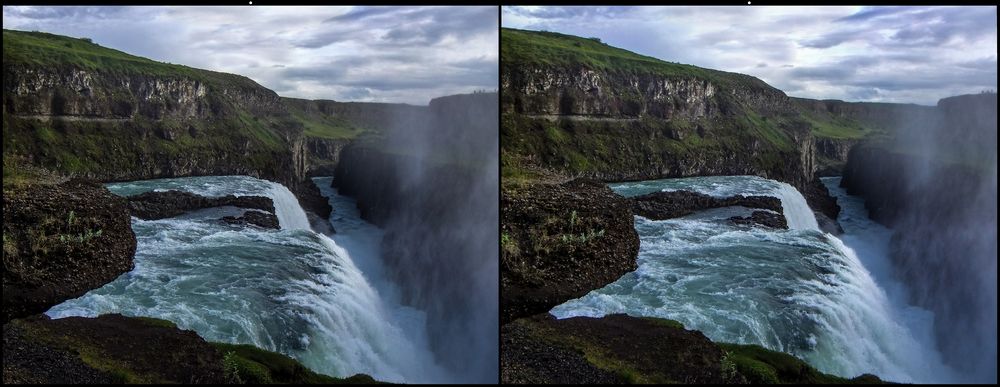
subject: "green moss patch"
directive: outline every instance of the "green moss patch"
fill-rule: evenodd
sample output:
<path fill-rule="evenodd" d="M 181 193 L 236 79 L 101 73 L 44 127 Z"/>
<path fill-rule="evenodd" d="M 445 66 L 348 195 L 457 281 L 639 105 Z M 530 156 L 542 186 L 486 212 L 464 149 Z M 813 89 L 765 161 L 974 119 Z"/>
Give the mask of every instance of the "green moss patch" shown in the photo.
<path fill-rule="evenodd" d="M 251 345 L 242 345 L 212 342 L 211 344 L 223 354 L 224 360 L 223 366 L 226 373 L 227 380 L 232 383 L 263 384 L 361 384 L 379 383 L 369 376 L 360 374 L 347 378 L 338 378 L 316 373 L 303 366 L 297 361 L 287 356 L 274 352 L 264 350 Z"/>
<path fill-rule="evenodd" d="M 743 375 L 749 383 L 760 384 L 859 384 L 885 383 L 872 375 L 862 375 L 852 379 L 843 378 L 822 373 L 803 361 L 789 354 L 770 350 L 757 345 L 745 345 L 721 343 L 717 344 L 728 354 L 726 358 L 734 364 L 739 373 Z"/>

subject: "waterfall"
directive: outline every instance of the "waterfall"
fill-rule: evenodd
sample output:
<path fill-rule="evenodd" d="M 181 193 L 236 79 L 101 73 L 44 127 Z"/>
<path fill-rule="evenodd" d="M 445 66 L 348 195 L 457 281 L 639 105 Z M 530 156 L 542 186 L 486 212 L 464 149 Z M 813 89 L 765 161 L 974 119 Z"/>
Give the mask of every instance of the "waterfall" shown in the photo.
<path fill-rule="evenodd" d="M 814 216 L 802 195 L 793 186 L 753 176 L 717 176 L 622 183 L 611 187 L 624 196 L 635 196 L 658 190 L 690 190 L 721 197 L 739 194 L 777 196 L 781 201 L 790 230 L 735 225 L 728 221 L 728 214 L 712 215 L 707 211 L 695 216 L 656 221 L 635 216 L 635 226 L 641 241 L 637 270 L 598 290 L 558 306 L 549 312 L 558 318 L 581 316 L 597 317 L 615 313 L 668 318 L 682 322 L 686 328 L 698 330 L 714 341 L 753 344 L 798 356 L 821 371 L 845 377 L 868 373 L 896 382 L 944 382 L 957 380 L 929 339 L 934 315 L 905 304 L 905 298 L 892 297 L 892 283 L 878 282 L 866 266 L 880 250 L 860 244 L 850 246 L 831 234 L 819 232 Z M 844 210 L 842 217 L 861 215 Z"/>
<path fill-rule="evenodd" d="M 802 194 L 794 187 L 786 183 L 779 183 L 779 187 L 776 193 L 778 197 L 781 201 L 785 218 L 790 229 L 797 230 L 819 230 L 818 222 L 816 221 L 815 216 Z"/>
<path fill-rule="evenodd" d="M 268 195 L 273 201 L 275 209 L 275 214 L 278 218 L 281 229 L 298 229 L 311 230 L 307 215 L 292 192 L 286 187 L 278 183 L 271 183 L 271 187 L 268 191 Z"/>
<path fill-rule="evenodd" d="M 138 240 L 134 270 L 83 296 L 51 308 L 46 314 L 54 318 L 119 313 L 130 316 L 149 316 L 170 320 L 183 329 L 193 330 L 208 341 L 250 344 L 292 356 L 314 371 L 342 378 L 361 372 L 387 382 L 427 383 L 448 381 L 450 377 L 438 364 L 428 345 L 425 313 L 399 304 L 398 297 L 387 297 L 373 281 L 373 273 L 360 270 L 355 257 L 372 255 L 356 242 L 347 249 L 328 236 L 311 231 L 305 213 L 293 194 L 280 184 L 244 176 L 207 176 L 110 184 L 108 188 L 116 194 L 128 195 L 154 190 L 176 189 L 208 196 L 237 195 L 260 195 L 272 198 L 281 230 L 231 226 L 217 220 L 223 213 L 210 209 L 192 212 L 179 217 L 150 221 L 133 218 L 132 226 Z M 368 229 L 349 229 L 337 237 L 369 240 Z M 368 262 L 364 268 L 377 271 L 381 262 Z M 347 222 L 364 222 L 355 216 Z"/>

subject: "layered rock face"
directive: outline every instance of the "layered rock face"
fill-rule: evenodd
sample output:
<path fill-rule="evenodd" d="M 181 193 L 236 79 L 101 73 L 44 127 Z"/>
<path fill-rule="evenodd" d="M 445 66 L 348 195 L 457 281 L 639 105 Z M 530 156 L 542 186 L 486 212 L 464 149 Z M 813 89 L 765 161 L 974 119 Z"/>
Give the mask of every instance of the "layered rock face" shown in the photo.
<path fill-rule="evenodd" d="M 529 54 L 515 55 L 501 64 L 501 110 L 504 115 L 501 136 L 506 151 L 521 158 L 572 177 L 586 177 L 606 181 L 622 181 L 706 175 L 757 175 L 787 182 L 797 187 L 803 187 L 812 180 L 815 167 L 815 140 L 806 121 L 801 120 L 794 106 L 785 94 L 754 77 L 664 62 L 604 45 L 597 46 L 580 38 L 554 34 L 504 30 L 501 35 L 505 45 L 526 51 L 539 50 L 555 56 L 548 45 L 564 44 L 569 47 L 558 54 L 573 57 L 578 62 L 538 59 Z"/>
<path fill-rule="evenodd" d="M 19 65 L 4 65 L 5 94 L 9 101 L 5 107 L 7 113 L 22 116 L 68 116 L 97 119 L 121 119 L 141 117 L 152 119 L 176 119 L 207 118 L 227 110 L 226 102 L 231 102 L 238 108 L 256 115 L 280 114 L 285 110 L 277 94 L 256 84 L 244 77 L 219 73 L 212 74 L 233 82 L 217 83 L 192 78 L 131 74 L 111 75 L 101 71 L 67 67 L 34 67 Z"/>
<path fill-rule="evenodd" d="M 244 78 L 231 75 L 215 74 L 225 79 L 233 78 L 234 83 L 227 85 L 201 80 L 197 77 L 157 76 L 132 73 L 123 74 L 73 68 L 40 68 L 5 64 L 4 105 L 5 135 L 13 139 L 5 142 L 5 150 L 25 156 L 28 161 L 55 171 L 107 181 L 133 180 L 166 177 L 219 174 L 243 174 L 275 180 L 290 185 L 305 177 L 304 165 L 296 162 L 291 145 L 300 134 L 277 121 L 265 122 L 267 117 L 281 117 L 285 109 L 276 94 Z"/>
<path fill-rule="evenodd" d="M 247 175 L 280 182 L 301 198 L 306 209 L 326 218 L 331 210 L 307 177 L 332 174 L 342 148 L 363 129 L 338 133 L 339 123 L 354 128 L 380 129 L 399 112 L 427 110 L 409 105 L 349 103 L 287 99 L 245 77 L 161 63 L 102 47 L 84 40 L 48 34 L 4 30 L 4 156 L 18 157 L 23 162 L 64 175 L 107 181 L 123 181 L 170 177 L 213 175 Z"/>
<path fill-rule="evenodd" d="M 734 74 L 743 77 L 752 85 L 752 89 L 721 89 L 707 79 L 695 77 L 669 77 L 653 74 L 622 73 L 589 69 L 585 67 L 558 68 L 542 66 L 504 66 L 500 84 L 505 93 L 511 93 L 511 99 L 505 99 L 503 112 L 531 115 L 572 115 L 602 117 L 633 118 L 645 116 L 663 119 L 678 118 L 694 119 L 728 113 L 733 106 L 728 103 L 734 100 L 764 112 L 786 111 L 790 107 L 784 94 L 749 76 Z"/>
<path fill-rule="evenodd" d="M 126 201 L 94 182 L 76 180 L 58 185 L 39 185 L 27 190 L 4 190 L 4 266 L 3 289 L 4 321 L 43 312 L 53 305 L 81 296 L 88 291 L 101 286 L 133 268 L 133 258 L 137 241 L 132 230 Z"/>

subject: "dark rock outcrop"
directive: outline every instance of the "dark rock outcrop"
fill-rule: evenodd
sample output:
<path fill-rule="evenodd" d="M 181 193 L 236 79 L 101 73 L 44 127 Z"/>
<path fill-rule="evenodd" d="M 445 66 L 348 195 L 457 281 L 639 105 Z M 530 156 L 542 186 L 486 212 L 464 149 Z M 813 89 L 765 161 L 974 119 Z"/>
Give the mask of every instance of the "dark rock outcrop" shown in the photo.
<path fill-rule="evenodd" d="M 317 216 L 324 220 L 328 220 L 333 211 L 333 209 L 329 202 L 328 198 L 324 197 L 319 189 L 310 178 L 297 184 L 290 188 L 304 210 Z"/>
<path fill-rule="evenodd" d="M 784 212 L 779 198 L 767 196 L 752 196 L 736 195 L 731 197 L 719 198 L 691 191 L 680 190 L 676 191 L 656 192 L 631 198 L 632 209 L 635 214 L 652 220 L 662 220 L 676 218 L 707 209 L 734 206 L 739 206 L 772 210 L 780 215 Z"/>
<path fill-rule="evenodd" d="M 58 185 L 33 185 L 15 190 L 4 190 L 3 254 L 4 258 L 3 297 L 4 321 L 43 312 L 53 305 L 78 297 L 90 290 L 101 286 L 133 268 L 133 257 L 136 247 L 136 238 L 132 230 L 126 201 L 95 182 L 80 180 L 72 180 Z"/>
<path fill-rule="evenodd" d="M 694 383 L 727 383 L 735 374 L 727 376 L 722 368 L 723 351 L 698 331 L 684 330 L 677 322 L 648 318 L 637 318 L 624 315 L 611 315 L 600 318 L 577 317 L 559 320 L 545 314 L 519 320 L 502 327 L 501 360 L 501 383 Z"/>
<path fill-rule="evenodd" d="M 547 314 L 517 320 L 501 327 L 501 383 L 559 384 L 637 384 L 641 383 L 672 384 L 809 384 L 884 383 L 878 377 L 866 374 L 850 379 L 824 374 L 793 356 L 752 345 L 722 344 L 712 342 L 699 331 L 686 330 L 680 322 L 658 318 L 636 317 L 618 314 L 599 318 L 577 317 L 558 320 Z"/>
<path fill-rule="evenodd" d="M 752 225 L 754 224 L 761 225 L 773 228 L 788 229 L 787 221 L 782 214 L 768 211 L 753 211 L 750 217 L 741 217 L 737 216 L 729 218 L 729 220 L 736 224 L 743 225 Z"/>
<path fill-rule="evenodd" d="M 637 268 L 636 258 L 640 241 L 633 225 L 634 220 L 628 200 L 616 194 L 601 182 L 579 179 L 563 184 L 538 184 L 520 187 L 504 187 L 501 194 L 501 264 L 501 323 L 547 311 L 555 306 L 613 282 L 623 275 Z"/>
<path fill-rule="evenodd" d="M 312 372 L 290 357 L 251 346 L 207 342 L 193 331 L 179 329 L 169 321 L 143 317 L 126 317 L 115 313 L 94 318 L 74 317 L 51 319 L 44 315 L 13 321 L 3 326 L 3 383 L 66 383 L 189 384 L 270 384 L 274 383 L 314 384 L 377 383 L 373 378 L 360 374 L 343 380 Z"/>
<path fill-rule="evenodd" d="M 273 214 L 256 211 L 247 211 L 241 216 L 226 216 L 220 219 L 223 222 L 232 225 L 239 225 L 243 226 L 248 225 L 253 225 L 264 228 L 276 229 L 280 229 L 278 217 Z"/>
<path fill-rule="evenodd" d="M 130 215 L 146 220 L 153 220 L 174 217 L 189 211 L 212 207 L 229 206 L 262 210 L 273 214 L 275 210 L 272 200 L 268 197 L 256 196 L 239 196 L 229 195 L 221 197 L 207 197 L 183 191 L 172 190 L 160 192 L 151 191 L 127 197 Z"/>
<path fill-rule="evenodd" d="M 193 331 L 179 330 L 167 322 L 126 317 L 119 315 L 103 315 L 96 318 L 72 317 L 52 320 L 43 315 L 33 319 L 15 321 L 4 327 L 4 382 L 39 383 L 55 382 L 79 375 L 89 379 L 115 383 L 181 383 L 220 384 L 226 382 L 223 366 L 223 356 Z M 73 366 L 66 370 L 58 369 L 65 361 Z"/>
<path fill-rule="evenodd" d="M 814 214 L 821 231 L 837 235 L 843 234 L 843 230 L 837 219 L 840 213 L 840 207 L 835 198 L 829 194 L 829 192 L 825 185 L 818 179 L 819 175 L 817 175 L 817 179 L 815 179 L 800 190 Z"/>

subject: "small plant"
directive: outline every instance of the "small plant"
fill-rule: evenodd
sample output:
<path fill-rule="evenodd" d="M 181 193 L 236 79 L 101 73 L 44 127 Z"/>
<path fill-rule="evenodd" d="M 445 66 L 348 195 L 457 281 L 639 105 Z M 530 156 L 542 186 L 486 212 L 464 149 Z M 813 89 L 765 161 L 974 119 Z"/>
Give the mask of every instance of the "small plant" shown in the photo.
<path fill-rule="evenodd" d="M 577 220 L 577 214 L 576 210 L 571 211 L 570 224 L 571 229 L 574 228 Z"/>
<path fill-rule="evenodd" d="M 99 237 L 103 235 L 103 229 L 92 230 L 94 229 L 90 229 L 82 233 L 76 235 L 66 234 L 60 234 L 59 238 L 62 243 L 75 241 L 81 243 L 88 242 L 93 239 Z"/>
<path fill-rule="evenodd" d="M 223 360 L 224 376 L 227 382 L 233 384 L 245 384 L 239 374 L 239 359 L 234 351 L 229 351 L 224 355 Z"/>
<path fill-rule="evenodd" d="M 71 227 L 75 224 L 76 220 L 75 213 L 72 209 L 68 214 L 67 223 L 67 227 Z"/>
<path fill-rule="evenodd" d="M 578 235 L 574 234 L 563 234 L 561 237 L 563 243 L 586 243 L 600 237 L 603 237 L 605 233 L 604 229 L 596 231 L 591 229 L 586 232 L 582 232 Z"/>
<path fill-rule="evenodd" d="M 732 381 L 736 379 L 737 375 L 737 367 L 735 363 L 731 358 L 731 354 L 727 351 L 723 351 L 723 356 L 721 360 L 721 369 L 724 380 L 728 381 Z"/>
<path fill-rule="evenodd" d="M 501 245 L 503 252 L 511 256 L 516 256 L 520 254 L 520 249 L 517 242 L 506 232 L 503 232 L 501 236 Z"/>

